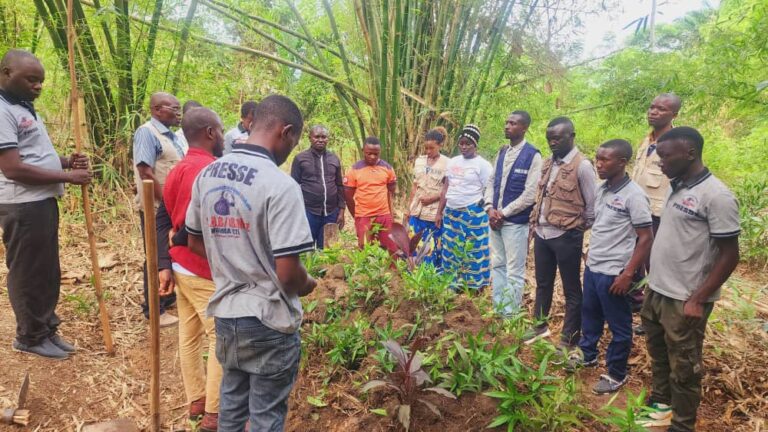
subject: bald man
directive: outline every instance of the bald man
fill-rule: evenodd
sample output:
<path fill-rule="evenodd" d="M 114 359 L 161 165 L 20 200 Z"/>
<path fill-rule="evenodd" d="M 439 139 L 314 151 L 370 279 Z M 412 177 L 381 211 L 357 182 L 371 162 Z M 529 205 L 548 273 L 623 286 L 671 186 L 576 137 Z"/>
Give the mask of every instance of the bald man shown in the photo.
<path fill-rule="evenodd" d="M 40 95 L 45 75 L 44 67 L 33 54 L 20 50 L 9 50 L 0 61 L 0 224 L 2 228 L 8 269 L 7 284 L 10 302 L 16 318 L 16 337 L 12 344 L 14 350 L 54 359 L 66 359 L 76 348 L 56 333 L 60 322 L 55 313 L 60 291 L 60 265 L 58 253 L 58 232 L 59 216 L 57 200 L 64 192 L 64 183 L 84 185 L 91 181 L 87 156 L 74 154 L 68 158 L 59 157 L 32 102 Z"/>
<path fill-rule="evenodd" d="M 194 100 L 187 100 L 182 107 L 182 118 L 190 110 L 196 108 L 204 106 L 198 102 Z M 188 142 L 181 127 L 175 133 L 183 150 L 186 155 L 189 147 Z"/>
<path fill-rule="evenodd" d="M 142 188 L 141 184 L 143 180 L 153 180 L 156 207 L 162 200 L 162 190 L 167 176 L 171 169 L 184 157 L 184 150 L 177 136 L 168 128 L 179 125 L 181 118 L 181 108 L 178 99 L 169 93 L 157 92 L 150 97 L 150 105 L 151 119 L 139 127 L 134 134 L 133 145 L 133 155 L 134 173 L 137 189 L 137 206 L 141 209 L 142 195 Z M 175 295 L 171 294 L 160 299 L 160 327 L 172 326 L 178 322 L 177 318 L 165 312 L 175 301 Z M 144 267 L 144 302 L 141 307 L 145 317 L 149 317 L 148 296 L 148 288 L 145 262 Z M 139 210 L 143 239 L 144 235 L 144 212 Z"/>
<path fill-rule="evenodd" d="M 159 260 L 161 295 L 171 294 L 175 285 L 179 321 L 179 352 L 182 377 L 189 408 L 189 418 L 202 418 L 197 428 L 202 432 L 216 432 L 219 407 L 219 389 L 223 370 L 215 357 L 216 337 L 213 317 L 206 317 L 205 312 L 209 299 L 215 290 L 208 261 L 190 251 L 186 243 L 184 221 L 191 197 L 194 181 L 200 171 L 223 154 L 223 127 L 219 116 L 208 108 L 196 108 L 184 114 L 181 126 L 190 148 L 183 160 L 168 173 L 163 192 L 164 211 L 159 211 L 157 224 L 159 244 L 168 238 L 168 227 L 175 233 L 183 234 L 174 238 L 169 251 L 170 260 Z M 203 340 L 207 335 L 207 366 L 203 362 Z"/>

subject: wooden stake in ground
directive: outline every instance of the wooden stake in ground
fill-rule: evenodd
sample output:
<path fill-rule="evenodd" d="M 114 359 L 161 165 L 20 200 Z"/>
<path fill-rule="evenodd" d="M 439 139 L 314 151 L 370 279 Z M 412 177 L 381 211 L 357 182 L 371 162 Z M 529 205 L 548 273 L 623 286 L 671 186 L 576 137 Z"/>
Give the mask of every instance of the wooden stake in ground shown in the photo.
<path fill-rule="evenodd" d="M 148 282 L 148 300 L 149 305 L 151 370 L 150 397 L 150 430 L 154 432 L 160 432 L 160 414 L 159 410 L 160 388 L 159 378 L 160 366 L 159 295 L 159 288 L 157 248 L 157 238 L 154 201 L 154 181 L 145 179 L 142 183 L 142 189 L 144 220 L 145 244 Z"/>
<path fill-rule="evenodd" d="M 103 336 L 106 352 L 110 355 L 114 355 L 114 348 L 111 334 L 108 311 L 103 296 L 101 272 L 98 260 L 98 253 L 96 247 L 96 240 L 93 225 L 93 217 L 91 211 L 88 186 L 83 184 L 82 189 L 83 204 L 93 275 L 93 283 L 98 304 Z M 83 139 L 83 125 L 80 120 L 81 111 L 79 101 L 74 56 L 75 31 L 73 23 L 73 0 L 67 0 L 67 31 L 68 56 L 71 90 L 71 106 L 76 152 L 81 152 Z"/>
<path fill-rule="evenodd" d="M 335 223 L 329 223 L 323 226 L 323 239 L 324 247 L 331 247 L 339 242 L 339 225 Z"/>

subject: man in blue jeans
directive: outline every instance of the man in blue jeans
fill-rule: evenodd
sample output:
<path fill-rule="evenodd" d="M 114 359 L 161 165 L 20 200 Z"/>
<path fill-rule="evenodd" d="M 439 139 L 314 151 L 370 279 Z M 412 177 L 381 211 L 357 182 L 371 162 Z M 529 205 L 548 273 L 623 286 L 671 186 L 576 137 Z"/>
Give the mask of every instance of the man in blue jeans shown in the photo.
<path fill-rule="evenodd" d="M 502 146 L 497 155 L 493 170 L 485 191 L 485 206 L 491 229 L 490 234 L 493 302 L 496 310 L 501 316 L 509 318 L 521 309 L 525 279 L 525 264 L 527 259 L 530 215 L 536 200 L 537 185 L 541 174 L 542 158 L 538 149 L 526 141 L 525 136 L 532 119 L 527 111 L 515 111 L 507 117 L 504 131 L 509 143 Z"/>
<path fill-rule="evenodd" d="M 300 185 L 312 236 L 318 249 L 324 248 L 323 228 L 326 224 L 335 223 L 342 229 L 344 225 L 344 216 L 345 202 L 343 182 L 343 170 L 339 158 L 333 153 L 327 150 L 329 131 L 325 126 L 317 125 L 311 128 L 309 134 L 310 148 L 296 155 L 292 163 L 291 176 Z"/>
<path fill-rule="evenodd" d="M 653 240 L 651 211 L 648 197 L 639 185 L 633 182 L 626 173 L 626 167 L 632 156 L 632 145 L 624 140 L 610 140 L 600 146 L 596 155 L 596 166 L 599 177 L 606 181 L 597 188 L 595 203 L 595 216 L 584 275 L 582 310 L 582 328 L 579 350 L 572 351 L 567 366 L 571 370 L 577 367 L 592 367 L 597 365 L 598 345 L 607 321 L 612 337 L 606 355 L 608 373 L 601 376 L 592 391 L 597 394 L 605 394 L 617 392 L 627 381 L 627 364 L 632 344 L 632 316 L 630 300 L 627 296 L 635 273 L 647 260 Z"/>
<path fill-rule="evenodd" d="M 216 354 L 223 370 L 218 432 L 241 432 L 249 419 L 251 432 L 282 431 L 287 413 L 287 400 L 298 371 L 300 356 L 299 328 L 303 319 L 299 297 L 309 294 L 316 285 L 299 260 L 299 254 L 314 249 L 299 185 L 278 168 L 297 144 L 303 127 L 303 119 L 297 106 L 287 97 L 272 94 L 256 106 L 249 139 L 243 144 L 234 144 L 232 152 L 212 163 L 200 173 L 194 185 L 186 219 L 190 250 L 208 258 L 216 288 L 210 299 L 206 313 L 215 317 L 217 343 Z"/>

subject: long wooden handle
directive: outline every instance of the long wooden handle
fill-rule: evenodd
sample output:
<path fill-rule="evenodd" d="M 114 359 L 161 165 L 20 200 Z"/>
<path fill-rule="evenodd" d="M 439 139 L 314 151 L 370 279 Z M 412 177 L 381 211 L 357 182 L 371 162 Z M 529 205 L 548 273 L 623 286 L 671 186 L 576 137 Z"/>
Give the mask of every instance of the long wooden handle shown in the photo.
<path fill-rule="evenodd" d="M 150 331 L 151 378 L 150 385 L 150 430 L 154 432 L 160 432 L 160 384 L 159 380 L 160 366 L 159 296 L 159 289 L 157 241 L 154 200 L 154 182 L 150 180 L 143 180 L 142 187 L 146 259 L 147 266 L 148 292 Z"/>
<path fill-rule="evenodd" d="M 90 204 L 88 185 L 82 185 L 82 201 L 86 224 L 87 235 L 89 244 L 94 286 L 99 309 L 100 320 L 102 327 L 102 333 L 106 351 L 110 355 L 114 355 L 114 349 L 109 320 L 109 313 L 103 297 L 102 280 L 96 245 L 96 240 L 93 225 L 93 219 Z M 67 0 L 67 31 L 68 57 L 71 91 L 71 106 L 76 152 L 81 152 L 84 133 L 81 121 L 81 109 L 79 101 L 74 56 L 74 49 L 75 29 L 73 23 L 73 0 Z"/>

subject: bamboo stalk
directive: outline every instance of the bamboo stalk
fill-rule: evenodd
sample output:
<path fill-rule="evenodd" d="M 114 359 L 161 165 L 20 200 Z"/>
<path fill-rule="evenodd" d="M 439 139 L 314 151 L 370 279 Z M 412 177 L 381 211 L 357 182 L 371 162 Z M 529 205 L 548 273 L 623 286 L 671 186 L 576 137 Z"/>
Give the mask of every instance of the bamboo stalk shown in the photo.
<path fill-rule="evenodd" d="M 145 179 L 142 183 L 143 208 L 144 214 L 144 227 L 148 285 L 148 294 L 150 330 L 151 377 L 150 386 L 150 431 L 155 432 L 160 432 L 160 384 L 159 380 L 160 364 L 159 292 L 157 238 L 154 201 L 154 181 Z"/>
<path fill-rule="evenodd" d="M 103 296 L 101 273 L 96 245 L 96 239 L 93 227 L 93 218 L 91 210 L 88 185 L 82 185 L 82 192 L 83 206 L 93 274 L 93 282 L 97 299 L 102 330 L 102 334 L 106 350 L 109 355 L 114 355 L 114 348 L 111 334 L 108 311 Z M 83 125 L 80 121 L 81 110 L 79 104 L 78 91 L 74 58 L 74 49 L 75 29 L 73 23 L 73 0 L 68 0 L 67 7 L 67 30 L 68 60 L 71 85 L 71 107 L 73 119 L 76 153 L 81 151 L 83 139 Z"/>

